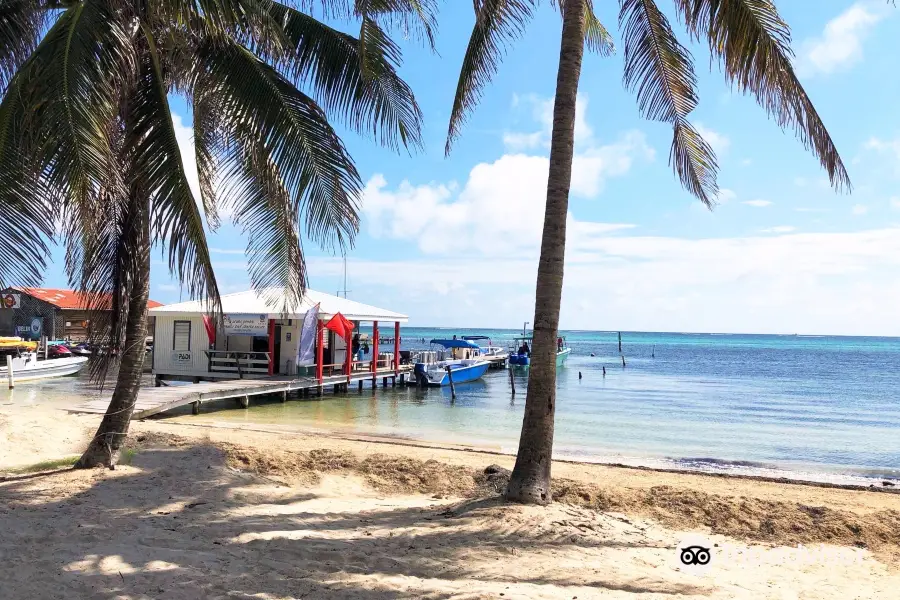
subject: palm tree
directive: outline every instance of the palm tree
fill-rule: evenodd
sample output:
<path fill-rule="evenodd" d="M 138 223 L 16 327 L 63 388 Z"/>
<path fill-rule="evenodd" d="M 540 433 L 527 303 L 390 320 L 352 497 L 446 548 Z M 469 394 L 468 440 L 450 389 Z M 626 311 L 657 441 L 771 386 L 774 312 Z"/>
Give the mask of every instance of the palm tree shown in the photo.
<path fill-rule="evenodd" d="M 0 257 L 0 280 L 33 286 L 41 280 L 49 240 L 58 234 L 65 242 L 67 271 L 71 284 L 86 293 L 92 316 L 91 338 L 117 350 L 119 370 L 109 409 L 78 466 L 113 465 L 129 426 L 142 371 L 151 250 L 154 244 L 168 254 L 169 269 L 193 297 L 207 298 L 210 313 L 220 314 L 219 293 L 207 246 L 205 226 L 218 226 L 218 209 L 227 208 L 248 235 L 247 254 L 252 285 L 259 290 L 281 285 L 289 290 L 286 310 L 297 304 L 306 286 L 302 235 L 329 250 L 344 250 L 358 232 L 361 180 L 350 155 L 329 121 L 330 117 L 392 149 L 420 147 L 421 114 L 411 91 L 396 73 L 402 55 L 386 31 L 393 26 L 417 32 L 430 41 L 433 16 L 431 0 L 303 0 L 292 3 L 257 0 L 0 0 L 0 244 L 12 251 Z M 180 93 L 192 107 L 202 209 L 190 191 L 175 134 L 167 95 Z M 359 38 L 338 31 L 311 16 L 317 6 L 328 16 L 361 21 Z M 95 377 L 104 377 L 109 361 L 99 361 L 92 367 Z"/>
<path fill-rule="evenodd" d="M 556 397 L 555 340 L 557 336 L 564 267 L 565 231 L 574 147 L 575 105 L 585 43 L 592 49 L 609 51 L 609 36 L 593 14 L 592 0 L 554 0 L 562 13 L 562 35 L 553 120 L 546 207 L 537 279 L 534 324 L 533 354 L 518 454 L 506 495 L 510 501 L 545 504 L 552 500 L 550 480 Z M 782 128 L 792 128 L 804 146 L 816 155 L 835 189 L 850 189 L 849 177 L 829 134 L 791 65 L 790 31 L 771 0 L 673 0 L 675 10 L 693 41 L 706 40 L 712 55 L 720 62 L 726 80 L 740 91 L 752 94 Z M 645 118 L 669 123 L 674 128 L 669 162 L 685 188 L 711 209 L 717 196 L 717 163 L 714 151 L 687 119 L 698 103 L 696 79 L 691 52 L 678 41 L 669 22 L 655 0 L 620 0 L 619 22 L 624 43 L 624 84 L 637 95 L 638 108 Z M 539 0 L 475 0 L 476 22 L 464 58 L 450 120 L 447 153 L 491 77 L 497 72 L 505 47 L 521 34 L 534 14 Z"/>

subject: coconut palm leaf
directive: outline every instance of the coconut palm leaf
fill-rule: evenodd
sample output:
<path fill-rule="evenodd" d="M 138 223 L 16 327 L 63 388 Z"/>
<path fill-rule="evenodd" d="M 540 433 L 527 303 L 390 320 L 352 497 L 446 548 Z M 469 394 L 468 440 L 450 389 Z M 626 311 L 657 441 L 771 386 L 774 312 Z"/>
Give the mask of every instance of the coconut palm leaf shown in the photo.
<path fill-rule="evenodd" d="M 624 80 L 626 88 L 636 92 L 639 108 L 644 118 L 671 123 L 674 131 L 670 162 L 685 188 L 708 206 L 712 205 L 718 192 L 716 180 L 717 162 L 713 150 L 687 121 L 687 116 L 697 105 L 696 77 L 690 52 L 678 42 L 668 21 L 653 0 L 621 0 L 619 21 L 623 31 L 625 65 Z"/>
<path fill-rule="evenodd" d="M 240 153 L 242 160 L 238 163 L 242 168 L 240 173 L 232 172 L 232 180 L 239 190 L 242 201 L 235 218 L 243 227 L 248 237 L 247 254 L 250 258 L 249 271 L 253 287 L 268 294 L 270 301 L 282 303 L 278 308 L 282 313 L 289 313 L 293 306 L 290 295 L 286 298 L 280 291 L 281 286 L 291 290 L 304 289 L 307 282 L 306 267 L 297 223 L 298 205 L 284 186 L 277 168 L 271 160 L 265 146 L 259 141 L 245 136 Z"/>
<path fill-rule="evenodd" d="M 612 56 L 615 52 L 615 45 L 611 35 L 606 28 L 599 20 L 594 12 L 593 5 L 593 0 L 584 0 L 586 4 L 586 15 L 585 34 L 586 48 L 603 56 Z"/>
<path fill-rule="evenodd" d="M 10 81 L 20 67 L 36 48 L 50 16 L 49 10 L 42 10 L 41 3 L 37 0 L 1 0 L 0 5 L 0 94 L 5 92 Z"/>
<path fill-rule="evenodd" d="M 229 147 L 238 148 L 219 158 L 223 161 L 222 180 L 246 179 L 244 161 L 265 170 L 256 178 L 264 182 L 275 171 L 297 210 L 295 214 L 304 219 L 306 235 L 327 249 L 344 249 L 354 241 L 359 225 L 359 200 L 363 185 L 351 158 L 320 107 L 272 67 L 261 61 L 244 47 L 224 40 L 217 40 L 205 46 L 199 54 L 205 75 L 198 82 L 195 97 L 201 99 L 211 94 L 219 95 L 220 123 Z M 247 214 L 248 197 L 243 196 L 243 186 L 232 185 L 223 190 L 223 201 L 235 207 L 237 215 Z M 299 302 L 305 281 L 292 277 L 281 283 L 290 290 L 293 302 Z M 250 256 L 251 263 L 266 261 L 273 270 L 280 268 L 271 255 L 258 253 Z M 239 150 L 252 140 L 259 140 L 262 145 L 250 158 Z M 293 263 L 292 268 L 300 269 L 302 265 Z M 279 257 L 290 256 L 280 252 Z"/>
<path fill-rule="evenodd" d="M 169 257 L 169 269 L 187 289 L 190 296 L 208 299 L 210 312 L 220 312 L 220 299 L 207 244 L 203 221 L 186 177 L 168 103 L 166 86 L 154 38 L 148 27 L 141 27 L 146 41 L 146 50 L 140 54 L 139 76 L 129 108 L 129 162 L 141 188 L 149 192 L 153 238 L 163 242 Z"/>
<path fill-rule="evenodd" d="M 586 48 L 603 56 L 610 56 L 615 53 L 615 46 L 611 36 L 606 28 L 599 20 L 594 11 L 593 4 L 593 0 L 582 0 L 585 4 L 585 38 Z M 565 9 L 566 0 L 551 0 L 551 4 L 559 7 L 561 15 Z"/>
<path fill-rule="evenodd" d="M 726 78 L 742 91 L 750 91 L 782 128 L 792 128 L 800 141 L 816 155 L 829 176 L 832 185 L 838 190 L 851 189 L 849 176 L 833 141 L 812 102 L 798 79 L 791 63 L 790 30 L 771 0 L 675 0 L 678 9 L 695 39 L 706 38 L 712 54 L 720 59 Z"/>
<path fill-rule="evenodd" d="M 311 86 L 314 96 L 328 112 L 361 133 L 370 134 L 386 146 L 396 149 L 399 145 L 421 147 L 421 131 L 422 113 L 409 86 L 399 76 L 396 69 L 400 62 L 400 51 L 372 21 L 366 29 L 366 43 L 338 31 L 305 14 L 274 3 L 270 9 L 278 22 L 283 24 L 283 31 L 292 52 L 276 65 L 299 86 Z"/>
<path fill-rule="evenodd" d="M 448 155 L 462 128 L 466 119 L 479 102 L 484 88 L 497 72 L 507 45 L 520 36 L 533 15 L 537 4 L 536 0 L 477 0 L 475 4 L 476 20 L 463 61 L 452 108 L 445 151 Z"/>

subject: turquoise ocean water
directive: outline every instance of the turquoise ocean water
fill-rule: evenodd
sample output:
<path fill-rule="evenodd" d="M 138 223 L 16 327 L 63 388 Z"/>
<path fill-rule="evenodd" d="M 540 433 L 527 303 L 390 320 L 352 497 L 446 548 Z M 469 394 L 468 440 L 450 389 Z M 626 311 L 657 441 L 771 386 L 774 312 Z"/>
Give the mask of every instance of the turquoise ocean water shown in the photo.
<path fill-rule="evenodd" d="M 622 369 L 615 332 L 564 331 L 572 351 L 567 367 L 559 369 L 555 453 L 560 458 L 677 468 L 776 475 L 823 480 L 861 480 L 900 477 L 900 338 L 644 333 L 623 333 L 623 352 L 628 366 Z M 387 435 L 515 452 L 522 418 L 527 378 L 518 375 L 516 397 L 511 396 L 507 371 L 490 371 L 483 381 L 458 386 L 456 400 L 452 402 L 449 390 L 404 388 L 334 397 L 258 405 L 246 410 L 215 410 L 196 418 L 203 419 L 328 428 L 363 434 Z M 481 334 L 505 345 L 517 335 L 513 330 L 403 329 L 403 349 L 424 348 L 432 337 Z"/>

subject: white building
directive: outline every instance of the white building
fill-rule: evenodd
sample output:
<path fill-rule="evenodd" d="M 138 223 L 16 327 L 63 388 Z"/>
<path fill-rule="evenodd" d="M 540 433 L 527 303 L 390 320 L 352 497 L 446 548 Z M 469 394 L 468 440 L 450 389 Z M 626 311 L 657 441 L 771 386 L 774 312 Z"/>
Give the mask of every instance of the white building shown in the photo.
<path fill-rule="evenodd" d="M 203 380 L 270 377 L 317 377 L 320 383 L 336 376 L 360 375 L 370 371 L 373 377 L 399 374 L 399 343 L 394 344 L 390 355 L 378 354 L 379 326 L 391 328 L 394 340 L 400 339 L 400 324 L 409 322 L 406 315 L 308 289 L 298 307 L 288 315 L 280 311 L 284 304 L 284 290 L 280 288 L 261 292 L 249 291 L 221 296 L 224 320 L 216 324 L 208 315 L 206 304 L 200 301 L 190 301 L 153 308 L 148 313 L 155 318 L 152 370 L 157 379 Z M 354 323 L 354 332 L 358 331 L 361 323 L 373 324 L 373 346 L 363 362 L 347 355 L 346 340 L 325 328 L 325 324 L 338 313 Z M 298 367 L 297 359 L 304 317 L 318 305 L 318 318 L 314 334 L 314 360 L 312 365 Z M 377 370 L 371 358 L 378 356 Z"/>

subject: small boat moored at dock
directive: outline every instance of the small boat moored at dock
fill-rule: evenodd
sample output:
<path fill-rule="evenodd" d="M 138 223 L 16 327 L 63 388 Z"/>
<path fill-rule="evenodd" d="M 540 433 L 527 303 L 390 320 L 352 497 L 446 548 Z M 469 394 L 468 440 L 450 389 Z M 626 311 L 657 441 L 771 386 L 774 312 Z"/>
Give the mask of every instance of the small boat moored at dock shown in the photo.
<path fill-rule="evenodd" d="M 509 356 L 509 351 L 500 346 L 494 346 L 490 337 L 481 335 L 475 335 L 471 336 L 463 336 L 462 339 L 466 341 L 470 341 L 478 343 L 481 358 L 490 363 L 489 367 L 493 369 L 501 369 L 506 367 Z M 482 341 L 487 341 L 487 345 L 481 345 Z"/>
<path fill-rule="evenodd" d="M 526 336 L 515 339 L 509 353 L 509 362 L 510 366 L 526 368 L 530 367 L 531 357 L 531 344 L 533 341 L 532 336 Z M 565 336 L 559 336 L 557 340 L 556 365 L 558 367 L 564 366 L 572 348 L 568 347 Z"/>
<path fill-rule="evenodd" d="M 73 375 L 77 374 L 84 368 L 88 361 L 87 357 L 74 356 L 66 358 L 59 358 L 43 360 L 38 360 L 37 352 L 24 352 L 16 356 L 11 356 L 14 378 L 16 382 Z M 4 358 L 2 367 L 6 367 L 6 358 Z"/>
<path fill-rule="evenodd" d="M 481 356 L 480 347 L 472 341 L 468 340 L 454 339 L 446 340 L 434 339 L 430 344 L 442 346 L 446 351 L 422 353 L 419 356 L 427 356 L 428 362 L 416 362 L 414 369 L 416 384 L 435 387 L 450 385 L 452 377 L 452 384 L 464 383 L 480 379 L 488 370 L 490 363 Z M 432 358 L 438 358 L 432 362 Z"/>

